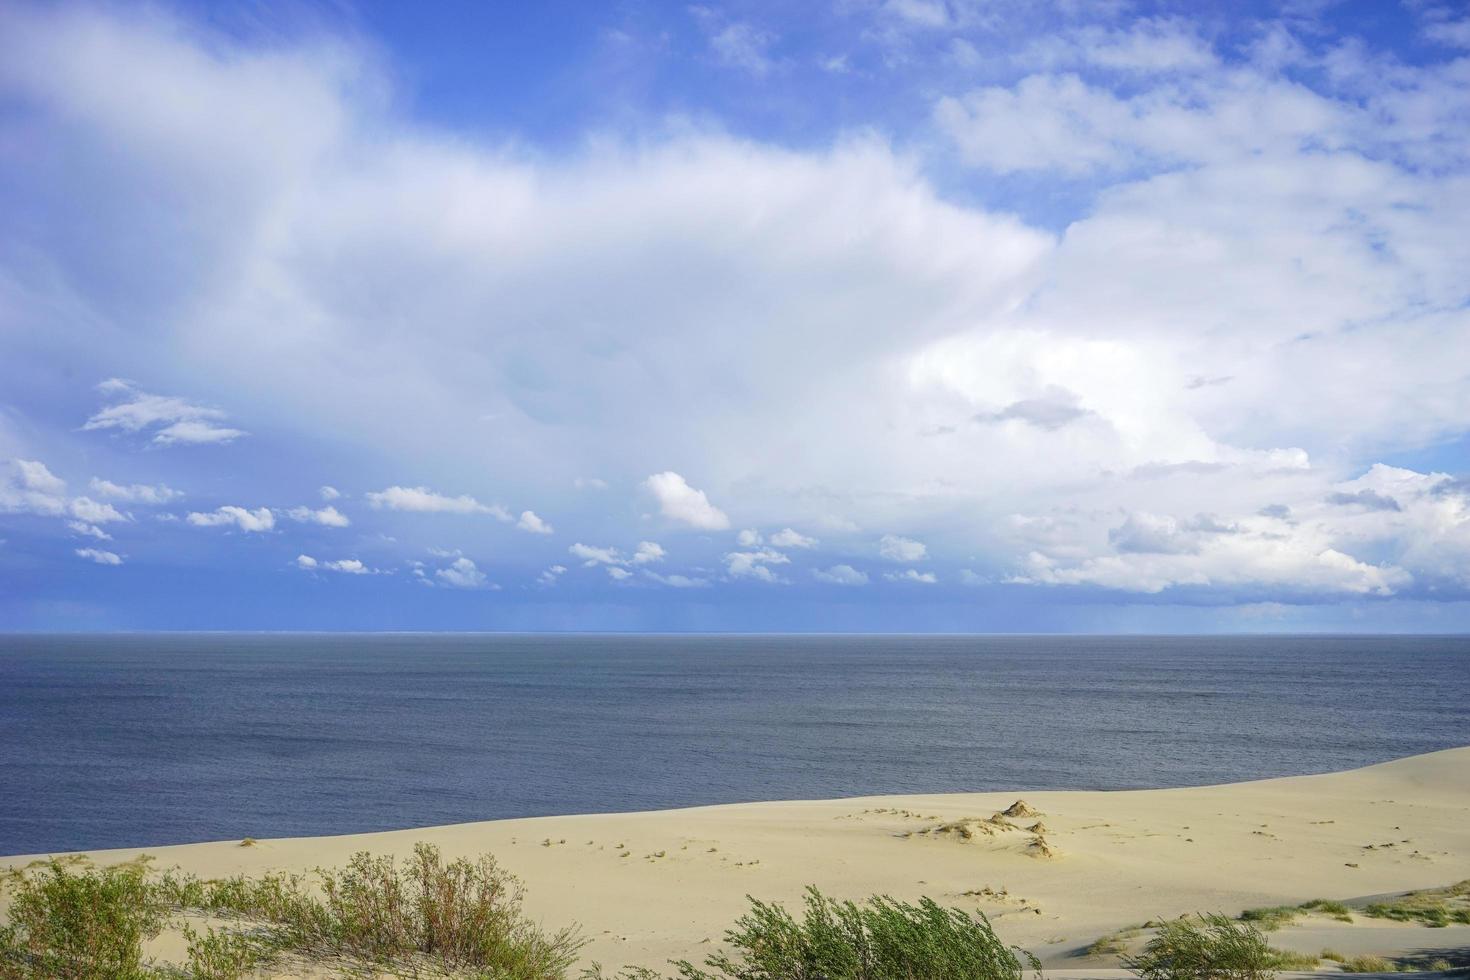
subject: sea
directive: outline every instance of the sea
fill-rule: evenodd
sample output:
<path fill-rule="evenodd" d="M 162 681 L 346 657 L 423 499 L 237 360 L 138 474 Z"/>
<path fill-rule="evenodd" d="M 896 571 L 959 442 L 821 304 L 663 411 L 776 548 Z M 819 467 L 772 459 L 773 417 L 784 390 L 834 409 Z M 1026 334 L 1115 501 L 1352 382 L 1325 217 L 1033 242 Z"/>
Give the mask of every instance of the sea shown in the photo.
<path fill-rule="evenodd" d="M 644 810 L 743 801 L 993 790 L 1174 787 L 1339 770 L 1470 743 L 1470 636 L 1086 636 L 310 634 L 0 635 L 0 855 L 216 840 L 348 833 L 534 815 Z"/>

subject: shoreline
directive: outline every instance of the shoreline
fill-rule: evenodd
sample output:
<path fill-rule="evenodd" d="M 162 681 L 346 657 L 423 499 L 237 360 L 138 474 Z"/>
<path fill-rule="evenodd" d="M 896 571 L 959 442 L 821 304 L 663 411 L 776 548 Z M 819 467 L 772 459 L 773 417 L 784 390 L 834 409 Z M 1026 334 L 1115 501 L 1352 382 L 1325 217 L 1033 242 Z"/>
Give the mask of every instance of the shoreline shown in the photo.
<path fill-rule="evenodd" d="M 659 967 L 672 958 L 702 959 L 745 908 L 745 895 L 794 904 L 808 883 L 840 899 L 884 893 L 911 900 L 926 895 L 942 903 L 986 912 L 1003 940 L 1032 950 L 1051 969 L 1107 969 L 1117 958 L 1082 954 L 1094 940 L 1145 921 L 1187 913 L 1288 905 L 1324 898 L 1360 905 L 1375 896 L 1449 885 L 1470 878 L 1470 746 L 1339 772 L 1172 789 L 1011 791 L 716 804 L 669 810 L 533 817 L 334 836 L 213 842 L 82 851 L 96 864 L 115 864 L 151 854 L 153 868 L 177 867 L 207 877 L 341 865 L 356 850 L 405 855 L 418 840 L 437 844 L 448 857 L 489 853 L 525 883 L 527 913 L 553 927 L 578 923 L 589 943 L 582 960 Z M 1430 929 L 1355 916 L 1352 926 L 1311 917 L 1271 936 L 1282 947 L 1380 945 L 1363 951 L 1394 954 L 1435 942 L 1470 949 L 1470 926 Z M 20 867 L 53 855 L 0 856 L 0 869 Z"/>

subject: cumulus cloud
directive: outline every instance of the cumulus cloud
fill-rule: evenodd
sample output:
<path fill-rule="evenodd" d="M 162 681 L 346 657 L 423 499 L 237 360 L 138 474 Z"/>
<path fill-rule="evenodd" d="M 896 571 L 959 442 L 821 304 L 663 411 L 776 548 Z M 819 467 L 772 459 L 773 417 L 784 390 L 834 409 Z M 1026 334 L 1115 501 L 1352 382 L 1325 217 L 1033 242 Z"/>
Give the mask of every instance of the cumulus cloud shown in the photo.
<path fill-rule="evenodd" d="M 99 384 L 96 389 L 110 402 L 88 418 L 82 427 L 84 431 L 117 430 L 129 433 L 152 431 L 152 444 L 159 446 L 190 444 L 224 444 L 248 434 L 244 431 L 221 424 L 226 415 L 220 410 L 198 405 L 179 397 L 155 395 L 141 390 L 130 381 L 114 378 Z"/>
<path fill-rule="evenodd" d="M 886 534 L 880 539 L 879 552 L 882 557 L 891 561 L 908 563 L 922 561 L 928 558 L 927 546 L 923 542 L 892 534 Z"/>
<path fill-rule="evenodd" d="M 100 496 L 129 503 L 152 505 L 165 504 L 182 496 L 182 493 L 162 484 L 153 485 L 139 484 L 122 485 L 106 480 L 93 477 L 89 485 L 92 491 Z"/>
<path fill-rule="evenodd" d="M 310 571 L 323 570 L 355 575 L 382 574 L 379 570 L 370 568 L 358 559 L 318 560 L 309 555 L 299 554 L 295 560 L 296 567 Z"/>
<path fill-rule="evenodd" d="M 185 520 L 191 525 L 198 527 L 220 527 L 233 526 L 246 533 L 272 531 L 275 526 L 275 515 L 269 508 L 262 507 L 252 511 L 235 505 L 224 505 L 211 512 L 189 512 Z"/>
<path fill-rule="evenodd" d="M 669 519 L 705 530 L 725 530 L 731 525 L 725 513 L 711 504 L 705 493 L 690 486 L 682 475 L 672 471 L 667 471 L 647 477 L 644 484 L 657 498 L 662 514 Z"/>
<path fill-rule="evenodd" d="M 537 582 L 544 586 L 549 586 L 554 585 L 567 570 L 566 566 L 557 564 L 550 566 L 537 576 Z"/>
<path fill-rule="evenodd" d="M 104 541 L 112 540 L 112 536 L 97 526 L 81 521 L 68 521 L 68 526 L 74 533 Z"/>
<path fill-rule="evenodd" d="M 302 523 L 310 523 L 328 527 L 340 528 L 349 526 L 351 522 L 347 516 L 338 511 L 335 507 L 329 505 L 319 509 L 314 509 L 304 506 L 292 508 L 286 512 L 289 519 Z"/>
<path fill-rule="evenodd" d="M 632 572 L 624 568 L 616 566 L 606 566 L 606 571 L 610 579 L 614 581 L 624 581 L 632 577 Z"/>
<path fill-rule="evenodd" d="M 848 586 L 859 586 L 868 584 L 870 576 L 848 564 L 836 564 L 824 570 L 818 569 L 812 572 L 814 578 L 825 583 Z"/>
<path fill-rule="evenodd" d="M 532 511 L 527 510 L 522 512 L 516 524 L 518 529 L 532 533 L 543 534 L 551 534 L 555 529 Z"/>
<path fill-rule="evenodd" d="M 122 558 L 114 552 L 90 548 L 75 549 L 75 555 L 101 565 L 117 566 L 123 564 Z"/>
<path fill-rule="evenodd" d="M 328 502 L 340 499 L 342 495 L 340 491 L 331 485 L 324 485 L 319 488 L 319 494 L 322 500 Z"/>
<path fill-rule="evenodd" d="M 921 584 L 936 584 L 937 576 L 930 572 L 920 572 L 911 568 L 898 572 L 885 573 L 883 578 L 895 582 L 909 582 Z"/>
<path fill-rule="evenodd" d="M 449 496 L 435 492 L 425 487 L 404 487 L 394 485 L 379 491 L 366 493 L 366 498 L 374 508 L 408 512 L 468 514 L 488 514 L 503 522 L 511 522 L 513 518 L 508 510 L 499 504 L 483 504 L 469 495 Z"/>
<path fill-rule="evenodd" d="M 631 560 L 633 564 L 643 564 L 662 561 L 667 556 L 667 552 L 658 543 L 649 541 L 640 541 Z"/>
<path fill-rule="evenodd" d="M 41 516 L 70 517 L 82 523 L 94 525 L 128 520 L 127 516 L 108 503 L 95 501 L 85 496 L 69 498 L 66 492 L 66 482 L 52 473 L 45 464 L 35 460 L 11 459 L 0 481 L 0 512 L 25 513 Z"/>
<path fill-rule="evenodd" d="M 783 583 L 787 581 L 768 566 L 789 563 L 789 557 L 768 547 L 759 550 L 727 553 L 723 559 L 729 578 L 751 578 L 768 583 Z"/>
<path fill-rule="evenodd" d="M 434 574 L 437 579 L 448 586 L 464 589 L 478 589 L 488 587 L 490 584 L 486 575 L 478 569 L 474 561 L 466 557 L 459 557 L 447 567 L 436 570 Z"/>
<path fill-rule="evenodd" d="M 816 538 L 804 535 L 788 527 L 776 532 L 770 536 L 770 544 L 779 548 L 791 548 L 808 549 L 815 548 L 819 543 Z"/>
<path fill-rule="evenodd" d="M 707 587 L 711 584 L 707 579 L 688 576 L 676 573 L 666 575 L 655 572 L 650 569 L 643 569 L 643 575 L 653 581 L 674 588 L 682 589 Z"/>

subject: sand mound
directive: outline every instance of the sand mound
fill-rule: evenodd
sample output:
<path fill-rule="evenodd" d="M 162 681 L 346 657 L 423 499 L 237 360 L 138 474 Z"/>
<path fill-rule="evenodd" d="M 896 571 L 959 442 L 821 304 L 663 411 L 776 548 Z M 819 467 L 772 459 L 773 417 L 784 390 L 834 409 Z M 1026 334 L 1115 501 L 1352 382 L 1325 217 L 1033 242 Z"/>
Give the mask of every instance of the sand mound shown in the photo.
<path fill-rule="evenodd" d="M 1009 807 L 1001 812 L 1004 816 L 1011 817 L 1022 817 L 1041 816 L 1040 812 L 1032 807 L 1023 800 L 1018 799 Z"/>
<path fill-rule="evenodd" d="M 1047 859 L 1057 857 L 1057 851 L 1040 835 L 1036 835 L 1026 844 L 1026 852 L 1029 856 Z"/>
<path fill-rule="evenodd" d="M 1049 829 L 1040 820 L 1026 829 L 1031 833 L 1038 835 L 1044 835 Z"/>

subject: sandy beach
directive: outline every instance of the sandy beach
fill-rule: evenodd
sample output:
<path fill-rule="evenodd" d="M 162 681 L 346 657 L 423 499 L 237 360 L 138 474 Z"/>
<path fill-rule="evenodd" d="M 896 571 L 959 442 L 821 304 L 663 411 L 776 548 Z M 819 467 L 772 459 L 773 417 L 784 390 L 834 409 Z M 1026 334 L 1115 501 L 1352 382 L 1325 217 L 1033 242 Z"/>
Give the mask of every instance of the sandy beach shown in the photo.
<path fill-rule="evenodd" d="M 340 864 L 355 851 L 406 854 L 417 840 L 435 843 L 449 856 L 490 853 L 525 882 L 527 912 L 551 926 L 579 923 L 589 941 L 583 961 L 659 966 L 671 958 L 701 959 L 746 906 L 745 895 L 795 903 L 808 883 L 838 897 L 924 897 L 986 912 L 1004 940 L 1034 951 L 1050 970 L 1104 972 L 1117 965 L 1115 956 L 1087 954 L 1087 947 L 1101 937 L 1155 918 L 1334 899 L 1361 906 L 1374 897 L 1448 885 L 1470 878 L 1470 750 L 1467 746 L 1347 772 L 1183 789 L 1099 792 L 1010 791 L 1002 793 L 890 796 L 715 806 L 656 812 L 528 818 L 348 836 L 224 842 L 89 852 L 98 865 L 153 855 L 155 869 L 174 866 L 205 877 Z M 1282 948 L 1398 955 L 1470 950 L 1470 925 L 1433 929 L 1355 915 L 1351 924 L 1312 914 L 1272 934 Z M 0 866 L 23 867 L 44 854 L 0 858 Z M 166 954 L 172 937 L 157 941 Z"/>

